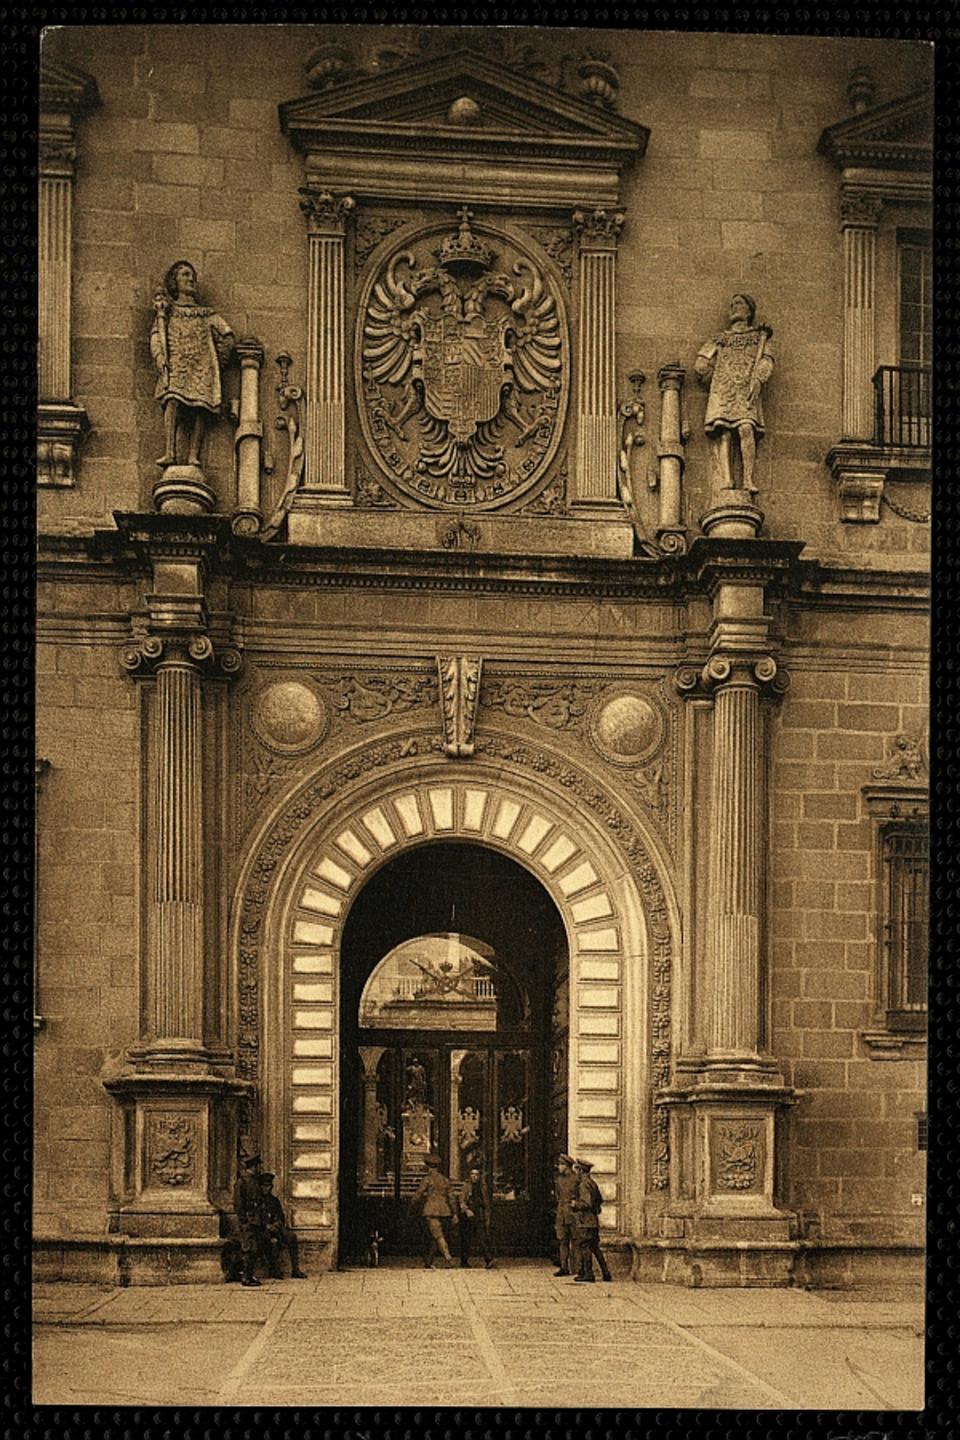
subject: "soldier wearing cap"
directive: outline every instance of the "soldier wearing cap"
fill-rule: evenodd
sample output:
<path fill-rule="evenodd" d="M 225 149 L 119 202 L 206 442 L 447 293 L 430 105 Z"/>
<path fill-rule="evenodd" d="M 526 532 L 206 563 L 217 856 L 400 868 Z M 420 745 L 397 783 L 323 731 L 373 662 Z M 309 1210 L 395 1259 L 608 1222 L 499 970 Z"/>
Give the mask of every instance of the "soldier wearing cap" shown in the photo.
<path fill-rule="evenodd" d="M 308 1278 L 300 1268 L 298 1242 L 295 1232 L 287 1226 L 286 1219 L 282 1205 L 272 1188 L 275 1175 L 271 1172 L 263 1171 L 259 1175 L 263 1216 L 263 1228 L 266 1252 L 272 1278 L 282 1278 L 283 1274 L 280 1263 L 281 1252 L 285 1247 L 290 1255 L 291 1269 L 291 1278 Z"/>
<path fill-rule="evenodd" d="M 579 1181 L 574 1169 L 574 1157 L 564 1154 L 557 1158 L 555 1235 L 559 1246 L 559 1267 L 554 1273 L 557 1277 L 571 1275 L 576 1268 L 577 1260 L 574 1238 L 574 1214 L 570 1205 L 577 1192 Z"/>
<path fill-rule="evenodd" d="M 448 1266 L 452 1260 L 443 1224 L 445 1219 L 453 1219 L 457 1217 L 458 1204 L 456 1192 L 449 1178 L 443 1173 L 439 1155 L 430 1154 L 425 1157 L 426 1172 L 411 1200 L 411 1208 L 422 1215 L 430 1241 L 425 1268 L 433 1268 L 434 1257 L 439 1255 Z"/>
<path fill-rule="evenodd" d="M 583 1159 L 577 1159 L 576 1164 L 578 1187 L 571 1205 L 574 1216 L 574 1236 L 579 1254 L 579 1272 L 574 1278 L 577 1283 L 594 1283 L 593 1256 L 598 1260 L 603 1280 L 609 1283 L 612 1277 L 599 1244 L 599 1217 L 602 1206 L 602 1199 L 599 1189 L 591 1175 L 592 1163 Z"/>
<path fill-rule="evenodd" d="M 265 1237 L 263 1195 L 258 1179 L 262 1161 L 258 1154 L 243 1158 L 234 1190 L 233 1201 L 238 1223 L 242 1264 L 242 1284 L 247 1287 L 261 1285 L 254 1274 L 257 1251 L 265 1248 Z"/>

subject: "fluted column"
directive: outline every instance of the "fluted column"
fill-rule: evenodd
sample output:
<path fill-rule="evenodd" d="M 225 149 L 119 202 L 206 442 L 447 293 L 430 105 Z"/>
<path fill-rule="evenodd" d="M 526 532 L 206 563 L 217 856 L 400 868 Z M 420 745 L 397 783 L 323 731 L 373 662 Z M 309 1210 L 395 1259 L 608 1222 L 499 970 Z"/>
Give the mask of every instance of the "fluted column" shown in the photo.
<path fill-rule="evenodd" d="M 38 383 L 40 400 L 67 400 L 71 391 L 71 303 L 72 199 L 72 160 L 67 160 L 67 147 L 60 147 L 52 157 L 49 146 L 41 151 L 42 161 L 38 206 L 39 232 L 38 272 L 39 276 L 39 306 Z M 71 171 L 63 173 L 69 163 Z"/>
<path fill-rule="evenodd" d="M 301 207 L 307 218 L 309 240 L 306 454 L 304 493 L 313 493 L 326 505 L 345 505 L 351 501 L 346 476 L 345 432 L 345 298 L 344 261 L 346 224 L 355 204 L 351 196 L 336 196 L 312 186 L 301 190 Z"/>
<path fill-rule="evenodd" d="M 72 400 L 71 348 L 72 234 L 73 187 L 77 155 L 77 128 L 79 120 L 98 103 L 97 86 L 90 75 L 44 56 L 41 60 L 40 89 L 38 227 L 38 367 L 37 480 L 40 485 L 66 487 L 75 484 L 75 464 L 79 441 L 89 425 L 85 411 Z"/>
<path fill-rule="evenodd" d="M 875 338 L 876 246 L 877 228 L 882 202 L 879 198 L 845 189 L 841 199 L 841 218 L 843 235 L 844 307 L 843 435 L 845 439 L 873 440 L 875 428 L 872 382 L 875 367 Z"/>
<path fill-rule="evenodd" d="M 239 653 L 229 648 L 216 652 L 207 634 L 180 632 L 168 636 L 150 635 L 126 647 L 120 659 L 128 673 L 156 679 L 150 708 L 148 748 L 149 800 L 145 831 L 148 838 L 147 909 L 141 1040 L 132 1048 L 137 1058 L 157 1065 L 206 1064 L 210 1058 L 205 1045 L 204 1005 L 206 956 L 204 862 L 203 670 L 210 669 L 228 677 L 240 668 Z M 155 604 L 168 598 L 153 596 Z"/>
<path fill-rule="evenodd" d="M 624 222 L 623 212 L 600 210 L 574 212 L 573 225 L 579 236 L 579 314 L 576 391 L 577 399 L 577 453 L 574 500 L 582 504 L 616 502 L 619 442 L 617 420 L 615 331 L 616 244 Z"/>
<path fill-rule="evenodd" d="M 155 851 L 152 901 L 152 969 L 149 997 L 149 1031 L 153 1042 L 167 1049 L 170 1040 L 187 1049 L 202 1048 L 203 937 L 201 711 L 200 677 L 186 648 L 172 647 L 156 670 L 156 728 L 153 762 L 155 793 Z"/>
<path fill-rule="evenodd" d="M 716 686 L 711 801 L 713 830 L 708 901 L 708 1007 L 706 1030 L 708 1059 L 755 1060 L 759 1057 L 760 981 L 760 951 L 762 932 L 764 750 L 757 679 L 770 679 L 777 669 L 771 660 L 760 661 L 754 666 L 717 656 L 706 665 L 705 679 Z"/>

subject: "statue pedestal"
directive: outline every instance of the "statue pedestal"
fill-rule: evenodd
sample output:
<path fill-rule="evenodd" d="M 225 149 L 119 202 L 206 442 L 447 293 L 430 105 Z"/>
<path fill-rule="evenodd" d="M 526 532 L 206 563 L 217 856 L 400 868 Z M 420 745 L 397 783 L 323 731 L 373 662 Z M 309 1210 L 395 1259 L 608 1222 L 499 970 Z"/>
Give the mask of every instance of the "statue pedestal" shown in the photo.
<path fill-rule="evenodd" d="M 110 1182 L 115 1199 L 111 1231 L 147 1243 L 130 1249 L 130 1264 L 141 1255 L 149 1273 L 128 1276 L 131 1283 L 153 1283 L 156 1273 L 176 1280 L 216 1279 L 223 1211 L 229 1209 L 236 1167 L 238 1106 L 250 1088 L 248 1083 L 221 1076 L 180 1072 L 155 1073 L 129 1071 L 103 1083 L 117 1102 L 115 1117 L 114 1167 Z"/>
<path fill-rule="evenodd" d="M 165 467 L 162 478 L 155 484 L 153 494 L 154 503 L 158 512 L 188 515 L 212 513 L 216 507 L 216 496 L 206 481 L 203 473 L 199 466 L 177 464 Z"/>
<path fill-rule="evenodd" d="M 750 493 L 741 489 L 722 489 L 713 493 L 711 506 L 701 517 L 701 526 L 704 534 L 713 538 L 755 538 L 759 533 L 763 523 L 763 513 L 750 498 Z"/>
<path fill-rule="evenodd" d="M 694 1286 L 765 1287 L 789 1285 L 798 1250 L 794 1215 L 778 1208 L 774 1200 L 776 1111 L 793 1103 L 795 1094 L 775 1071 L 761 1065 L 754 1069 L 735 1064 L 724 1078 L 705 1072 L 692 1084 L 662 1094 L 669 1111 L 671 1142 L 670 1203 L 660 1219 L 660 1234 L 634 1244 L 634 1279 L 663 1279 Z"/>

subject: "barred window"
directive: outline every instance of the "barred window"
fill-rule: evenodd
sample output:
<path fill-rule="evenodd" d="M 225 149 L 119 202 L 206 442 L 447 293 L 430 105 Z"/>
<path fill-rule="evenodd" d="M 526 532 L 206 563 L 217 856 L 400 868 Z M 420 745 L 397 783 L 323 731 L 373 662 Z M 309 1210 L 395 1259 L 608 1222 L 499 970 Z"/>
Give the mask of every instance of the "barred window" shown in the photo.
<path fill-rule="evenodd" d="M 929 236 L 922 232 L 902 231 L 898 237 L 899 287 L 899 356 L 901 365 L 907 364 L 929 366 L 932 362 L 932 254 Z"/>
<path fill-rule="evenodd" d="M 888 977 L 887 1000 L 888 1025 L 904 1028 L 920 1028 L 924 1023 L 927 1007 L 929 890 L 929 842 L 927 829 L 913 826 L 893 826 L 884 829 L 882 839 L 885 891 L 884 936 Z"/>

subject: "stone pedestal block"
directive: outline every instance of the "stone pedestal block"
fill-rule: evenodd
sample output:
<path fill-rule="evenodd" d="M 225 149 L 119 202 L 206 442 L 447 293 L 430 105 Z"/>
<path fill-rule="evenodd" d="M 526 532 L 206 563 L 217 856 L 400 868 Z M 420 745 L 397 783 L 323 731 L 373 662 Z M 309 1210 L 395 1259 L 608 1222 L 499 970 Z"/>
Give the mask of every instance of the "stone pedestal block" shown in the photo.
<path fill-rule="evenodd" d="M 251 1088 L 244 1082 L 220 1077 L 170 1073 L 162 1075 L 131 1071 L 104 1084 L 118 1102 L 111 1182 L 116 1204 L 112 1228 L 121 1234 L 146 1239 L 216 1239 L 221 1234 L 221 1210 L 229 1206 L 237 1151 L 237 1114 L 239 1103 Z"/>
<path fill-rule="evenodd" d="M 760 532 L 763 522 L 763 512 L 747 498 L 747 491 L 732 489 L 722 489 L 714 493 L 714 502 L 701 518 L 701 527 L 705 535 L 715 538 L 755 538 Z"/>
<path fill-rule="evenodd" d="M 213 513 L 216 507 L 216 495 L 207 483 L 200 467 L 193 465 L 171 465 L 164 469 L 162 477 L 154 486 L 153 497 L 157 512 L 190 515 Z"/>

